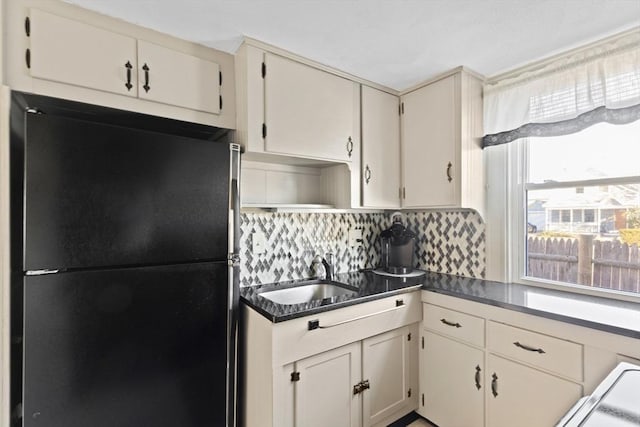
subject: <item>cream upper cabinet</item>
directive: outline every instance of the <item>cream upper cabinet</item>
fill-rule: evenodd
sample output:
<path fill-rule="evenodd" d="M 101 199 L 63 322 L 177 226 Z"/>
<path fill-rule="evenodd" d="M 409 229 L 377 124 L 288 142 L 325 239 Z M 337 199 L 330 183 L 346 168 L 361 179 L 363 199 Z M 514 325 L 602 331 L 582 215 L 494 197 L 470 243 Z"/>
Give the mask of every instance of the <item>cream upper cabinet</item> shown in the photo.
<path fill-rule="evenodd" d="M 356 136 L 359 84 L 329 73 L 271 53 L 265 53 L 264 94 L 264 148 L 265 152 L 335 161 L 350 162 L 359 155 L 359 140 Z"/>
<path fill-rule="evenodd" d="M 484 171 L 482 160 L 481 140 L 482 134 L 482 82 L 477 78 L 462 69 L 452 74 L 405 94 L 401 97 L 402 107 L 402 155 L 403 195 L 402 206 L 407 208 L 428 207 L 459 207 L 475 209 L 482 214 L 484 210 Z"/>
<path fill-rule="evenodd" d="M 11 89 L 148 114 L 226 128 L 235 128 L 235 80 L 234 59 L 232 55 L 179 39 L 70 5 L 63 2 L 44 2 L 36 0 L 21 0 L 6 2 L 7 40 L 7 56 L 15 59 L 7 63 L 6 80 Z"/>
<path fill-rule="evenodd" d="M 222 101 L 220 94 L 221 79 L 219 65 L 214 62 L 148 42 L 123 35 L 36 9 L 31 9 L 28 35 L 30 46 L 28 53 L 31 77 L 54 81 L 133 97 L 219 115 Z"/>
<path fill-rule="evenodd" d="M 400 204 L 399 192 L 400 188 L 400 136 L 399 97 L 367 86 L 362 86 L 361 104 L 362 108 L 361 118 L 362 124 L 362 161 L 361 165 L 362 201 L 362 206 L 373 208 L 398 208 Z"/>
<path fill-rule="evenodd" d="M 295 426 L 316 427 L 338 426 L 351 427 L 361 427 L 361 394 L 353 394 L 353 386 L 361 381 L 361 348 L 360 343 L 353 343 L 299 361 L 295 363 L 296 373 L 300 378 L 294 383 L 295 393 Z"/>
<path fill-rule="evenodd" d="M 424 396 L 424 404 L 420 403 L 418 412 L 440 427 L 448 427 L 469 426 L 480 427 L 484 425 L 484 399 L 486 386 L 484 372 L 484 351 L 429 331 L 423 331 L 424 347 L 421 351 L 420 366 L 420 388 Z"/>
<path fill-rule="evenodd" d="M 551 426 L 555 425 L 583 394 L 582 386 L 567 380 L 545 373 L 524 365 L 490 354 L 488 362 L 487 380 L 489 383 L 486 389 L 488 414 L 487 412 L 488 427 L 511 427 L 515 425 L 523 427 L 530 427 Z"/>
<path fill-rule="evenodd" d="M 210 113 L 218 114 L 222 106 L 220 91 L 221 80 L 219 67 L 217 63 L 180 52 L 155 44 L 140 40 L 138 40 L 138 75 L 139 84 L 138 93 L 140 98 L 163 103 Z"/>
<path fill-rule="evenodd" d="M 138 93 L 137 84 L 136 39 L 36 9 L 31 9 L 27 34 L 29 42 L 29 49 L 26 54 L 27 66 L 32 77 L 136 97 Z"/>

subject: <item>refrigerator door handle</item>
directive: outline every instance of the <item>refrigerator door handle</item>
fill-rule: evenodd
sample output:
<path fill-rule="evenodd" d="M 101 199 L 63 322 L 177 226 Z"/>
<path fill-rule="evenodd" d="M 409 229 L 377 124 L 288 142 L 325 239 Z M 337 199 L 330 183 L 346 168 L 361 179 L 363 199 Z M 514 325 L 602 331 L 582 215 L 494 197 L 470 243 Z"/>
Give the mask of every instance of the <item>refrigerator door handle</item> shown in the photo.
<path fill-rule="evenodd" d="M 61 270 L 57 269 L 44 269 L 40 270 L 30 270 L 25 272 L 26 277 L 27 276 L 37 276 L 57 273 Z"/>

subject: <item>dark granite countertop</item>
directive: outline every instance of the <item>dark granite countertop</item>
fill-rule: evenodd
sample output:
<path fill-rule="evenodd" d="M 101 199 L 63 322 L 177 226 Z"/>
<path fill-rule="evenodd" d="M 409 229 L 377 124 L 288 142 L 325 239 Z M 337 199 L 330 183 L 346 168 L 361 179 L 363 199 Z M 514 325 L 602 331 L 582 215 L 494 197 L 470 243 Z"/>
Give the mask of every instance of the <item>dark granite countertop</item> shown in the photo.
<path fill-rule="evenodd" d="M 240 288 L 241 297 L 244 302 L 270 320 L 275 323 L 347 306 L 420 289 L 456 297 L 587 327 L 634 338 L 640 339 L 640 303 L 631 302 L 550 289 L 428 272 L 421 277 L 399 278 L 378 275 L 370 271 L 338 274 L 335 280 L 353 286 L 354 294 L 335 297 L 331 299 L 302 304 L 284 305 L 275 303 L 260 296 L 261 292 L 292 287 L 301 282 L 296 281 L 246 287 Z"/>
<path fill-rule="evenodd" d="M 423 290 L 435 292 L 552 319 L 639 339 L 640 339 L 640 303 L 619 300 L 531 286 L 455 276 L 429 272 L 424 279 Z"/>
<path fill-rule="evenodd" d="M 278 304 L 260 296 L 260 293 L 269 291 L 289 288 L 300 284 L 305 281 L 293 281 L 244 287 L 240 288 L 240 294 L 242 301 L 260 313 L 268 319 L 275 323 L 348 306 L 417 290 L 423 286 L 424 275 L 419 277 L 405 278 L 382 276 L 369 271 L 356 272 L 336 274 L 334 281 L 347 284 L 353 288 L 353 293 L 322 300 L 318 300 L 307 303 L 287 305 Z"/>

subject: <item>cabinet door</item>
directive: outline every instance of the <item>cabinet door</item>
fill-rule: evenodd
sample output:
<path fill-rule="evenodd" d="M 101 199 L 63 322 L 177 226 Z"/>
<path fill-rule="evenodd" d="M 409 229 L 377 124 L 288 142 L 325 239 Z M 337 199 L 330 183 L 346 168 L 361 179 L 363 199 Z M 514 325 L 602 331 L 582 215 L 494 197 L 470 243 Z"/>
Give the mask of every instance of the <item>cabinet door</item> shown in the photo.
<path fill-rule="evenodd" d="M 448 206 L 456 204 L 456 187 L 460 187 L 456 176 L 456 153 L 457 137 L 456 127 L 459 127 L 456 112 L 459 108 L 459 104 L 456 100 L 456 76 L 450 76 L 407 94 L 402 98 L 404 113 L 402 117 L 403 134 L 402 147 L 402 163 L 404 194 L 403 207 L 436 206 Z"/>
<path fill-rule="evenodd" d="M 356 115 L 354 109 L 358 93 L 358 84 L 331 74 L 266 52 L 265 57 L 266 68 L 265 85 L 265 119 L 266 127 L 265 150 L 273 153 L 340 161 L 350 161 L 359 155 L 359 148 L 355 137 Z"/>
<path fill-rule="evenodd" d="M 141 40 L 138 43 L 138 54 L 139 98 L 210 113 L 218 114 L 221 108 L 219 67 L 216 63 Z"/>
<path fill-rule="evenodd" d="M 363 340 L 362 378 L 369 381 L 370 389 L 363 391 L 363 425 L 367 427 L 373 425 L 403 408 L 409 400 L 409 347 L 407 337 L 409 328 L 404 327 Z"/>
<path fill-rule="evenodd" d="M 131 96 L 137 96 L 136 61 L 136 40 L 132 38 L 66 18 L 61 17 L 36 9 L 30 9 L 30 73 L 32 77 Z"/>
<path fill-rule="evenodd" d="M 296 363 L 296 369 L 300 376 L 300 380 L 295 383 L 295 425 L 302 427 L 359 427 L 361 423 L 361 403 L 360 394 L 353 395 L 353 386 L 359 383 L 361 379 L 361 343 L 357 342 L 304 359 Z"/>
<path fill-rule="evenodd" d="M 488 424 L 492 427 L 511 427 L 515 425 L 523 427 L 535 427 L 555 425 L 582 395 L 582 386 L 523 365 L 490 354 L 487 374 Z"/>
<path fill-rule="evenodd" d="M 399 207 L 400 169 L 400 123 L 398 109 L 399 101 L 398 97 L 363 85 L 362 90 L 362 179 L 362 205 L 366 207 L 379 208 L 394 208 Z"/>
<path fill-rule="evenodd" d="M 484 390 L 486 386 L 484 376 L 484 352 L 480 350 L 428 331 L 424 331 L 424 348 L 421 352 L 420 367 L 420 389 L 424 397 L 424 403 L 420 402 L 419 413 L 423 416 L 441 427 L 478 426 L 484 426 Z"/>

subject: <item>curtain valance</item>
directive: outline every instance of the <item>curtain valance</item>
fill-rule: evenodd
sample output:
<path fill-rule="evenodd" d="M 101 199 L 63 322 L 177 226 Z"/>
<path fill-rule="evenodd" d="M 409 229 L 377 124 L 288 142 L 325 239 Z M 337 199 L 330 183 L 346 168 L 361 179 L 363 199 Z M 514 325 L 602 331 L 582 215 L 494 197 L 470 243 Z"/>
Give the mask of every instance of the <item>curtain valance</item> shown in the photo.
<path fill-rule="evenodd" d="M 601 121 L 621 123 L 637 120 L 640 108 L 640 27 L 628 32 L 583 49 L 578 50 L 522 72 L 518 76 L 487 83 L 484 89 L 484 146 L 500 144 L 528 136 L 555 136 L 577 131 Z"/>

